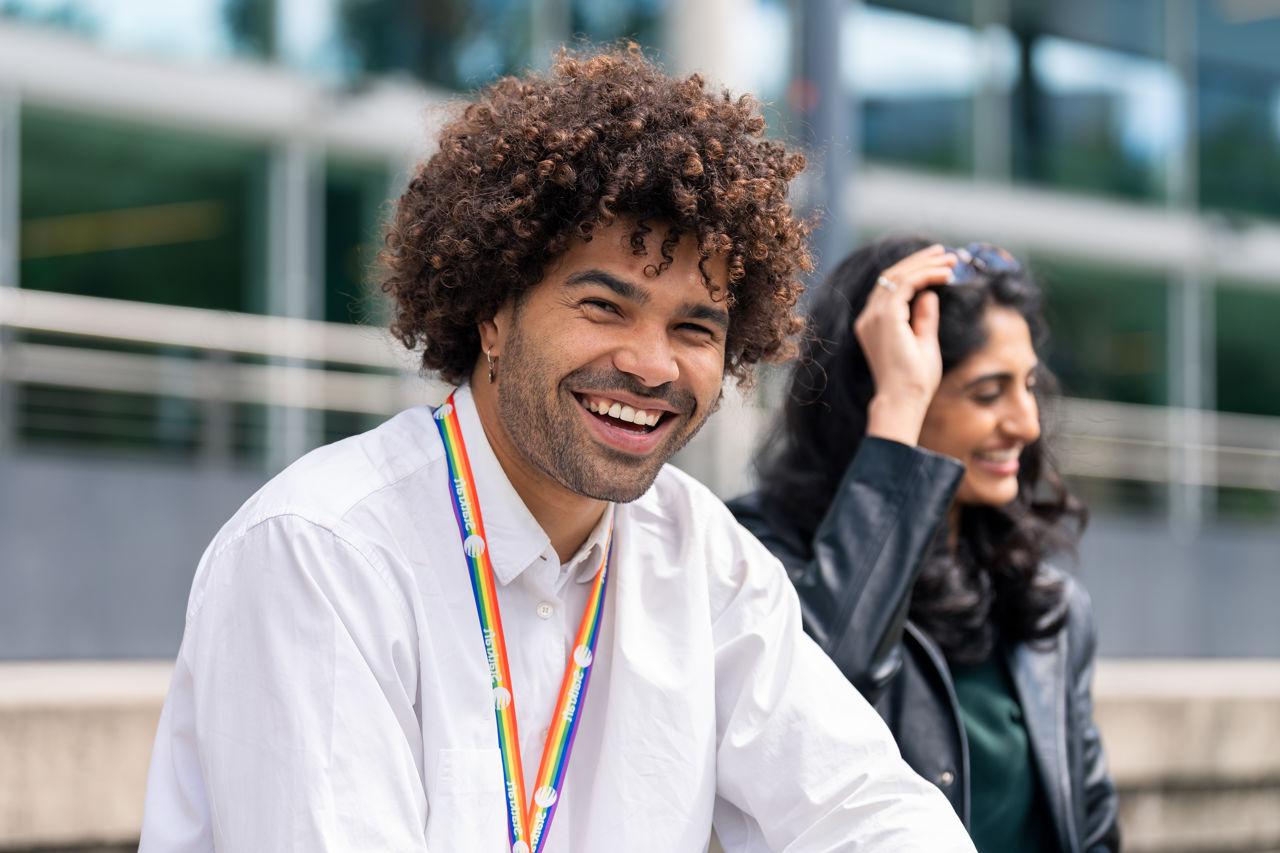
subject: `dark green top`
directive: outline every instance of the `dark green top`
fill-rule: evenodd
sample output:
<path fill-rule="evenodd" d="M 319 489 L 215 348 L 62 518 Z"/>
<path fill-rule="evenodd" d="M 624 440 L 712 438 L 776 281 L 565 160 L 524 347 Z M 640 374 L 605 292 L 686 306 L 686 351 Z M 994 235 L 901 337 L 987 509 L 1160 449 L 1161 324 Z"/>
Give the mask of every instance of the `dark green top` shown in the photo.
<path fill-rule="evenodd" d="M 1058 849 L 1019 699 L 1001 649 L 997 648 L 985 662 L 972 666 L 952 664 L 951 669 L 969 749 L 970 834 L 979 853 L 1039 853 Z"/>

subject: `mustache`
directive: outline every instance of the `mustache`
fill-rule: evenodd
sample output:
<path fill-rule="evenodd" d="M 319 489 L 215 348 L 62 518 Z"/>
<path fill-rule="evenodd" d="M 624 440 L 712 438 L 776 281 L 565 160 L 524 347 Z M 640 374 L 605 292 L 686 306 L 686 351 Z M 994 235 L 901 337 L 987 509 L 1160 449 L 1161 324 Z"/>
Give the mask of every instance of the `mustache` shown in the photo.
<path fill-rule="evenodd" d="M 689 415 L 697 408 L 697 400 L 694 394 L 686 389 L 679 389 L 669 382 L 659 386 L 647 386 L 632 375 L 616 370 L 582 369 L 569 374 L 563 382 L 581 392 L 594 392 L 607 396 L 609 391 L 620 391 L 636 396 L 660 400 L 672 406 L 678 413 Z"/>

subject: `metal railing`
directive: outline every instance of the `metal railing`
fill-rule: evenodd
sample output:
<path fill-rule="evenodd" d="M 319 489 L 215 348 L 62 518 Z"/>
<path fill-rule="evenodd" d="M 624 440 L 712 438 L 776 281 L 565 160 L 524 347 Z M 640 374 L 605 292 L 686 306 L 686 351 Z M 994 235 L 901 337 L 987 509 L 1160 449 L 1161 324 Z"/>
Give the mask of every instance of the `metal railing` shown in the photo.
<path fill-rule="evenodd" d="M 8 330 L 0 357 L 0 381 L 20 386 L 140 395 L 217 404 L 238 404 L 386 416 L 409 406 L 441 399 L 445 385 L 419 376 L 414 359 L 384 329 L 0 287 L 0 331 Z M 1280 418 L 1067 398 L 1057 408 L 1060 462 L 1066 474 L 1094 478 L 1280 491 Z M 75 430 L 74 404 L 60 416 Z"/>

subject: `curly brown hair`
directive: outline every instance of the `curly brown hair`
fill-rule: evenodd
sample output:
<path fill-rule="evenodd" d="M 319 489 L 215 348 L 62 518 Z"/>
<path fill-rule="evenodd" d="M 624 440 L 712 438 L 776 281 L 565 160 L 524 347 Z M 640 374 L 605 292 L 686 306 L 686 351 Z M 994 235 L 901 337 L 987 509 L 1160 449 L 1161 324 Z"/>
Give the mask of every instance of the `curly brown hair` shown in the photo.
<path fill-rule="evenodd" d="M 409 350 L 422 346 L 422 366 L 455 383 L 469 374 L 479 354 L 478 322 L 492 317 L 508 298 L 518 298 L 542 278 L 546 267 L 576 238 L 589 240 L 596 226 L 607 227 L 621 215 L 637 221 L 630 240 L 636 255 L 643 255 L 650 222 L 665 227 L 659 261 L 646 267 L 646 275 L 657 276 L 671 264 L 673 251 L 684 234 L 696 236 L 704 282 L 713 298 L 727 302 L 731 325 L 726 341 L 726 373 L 747 380 L 754 362 L 790 357 L 801 323 L 793 308 L 802 289 L 798 275 L 813 269 L 807 243 L 809 225 L 794 213 L 786 198 L 789 181 L 803 169 L 804 158 L 763 137 L 765 123 L 753 98 L 709 91 L 700 75 L 670 79 L 631 44 L 592 55 L 561 50 L 547 76 L 506 77 L 482 90 L 441 132 L 438 151 L 420 166 L 397 205 L 385 239 L 383 290 L 395 298 L 392 332 Z M 728 291 L 720 294 L 707 271 L 706 260 L 723 253 L 728 263 Z"/>

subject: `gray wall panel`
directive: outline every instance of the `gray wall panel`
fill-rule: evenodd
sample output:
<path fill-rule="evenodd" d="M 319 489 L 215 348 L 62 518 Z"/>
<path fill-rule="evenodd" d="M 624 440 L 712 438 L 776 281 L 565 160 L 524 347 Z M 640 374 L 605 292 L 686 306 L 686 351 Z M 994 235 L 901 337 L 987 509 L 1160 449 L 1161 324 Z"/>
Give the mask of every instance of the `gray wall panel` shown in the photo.
<path fill-rule="evenodd" d="M 216 530 L 261 483 L 261 475 L 137 461 L 28 456 L 0 458 L 0 659 L 172 657 L 177 650 L 191 577 L 203 549 Z M 1083 544 L 1078 573 L 1093 596 L 1100 628 L 1100 651 L 1108 656 L 1280 656 L 1280 531 L 1266 527 L 1208 528 L 1195 537 L 1178 536 L 1162 521 L 1095 517 Z"/>
<path fill-rule="evenodd" d="M 260 484 L 261 475 L 123 460 L 29 456 L 0 458 L 0 659 L 54 658 L 172 657 L 178 647 L 192 574 L 203 549 L 217 529 Z"/>

